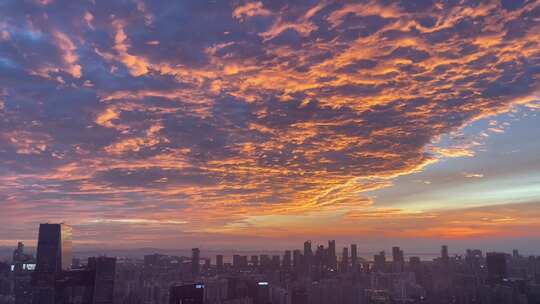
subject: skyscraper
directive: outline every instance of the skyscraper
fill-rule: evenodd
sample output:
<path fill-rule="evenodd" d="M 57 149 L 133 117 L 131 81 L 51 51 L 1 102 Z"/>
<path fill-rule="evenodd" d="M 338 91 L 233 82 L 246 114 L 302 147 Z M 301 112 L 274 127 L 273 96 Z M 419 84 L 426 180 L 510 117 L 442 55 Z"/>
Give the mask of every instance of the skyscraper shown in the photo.
<path fill-rule="evenodd" d="M 354 272 L 355 270 L 356 272 L 358 265 L 358 259 L 357 246 L 356 244 L 352 244 L 351 247 L 351 264 Z"/>
<path fill-rule="evenodd" d="M 346 272 L 348 271 L 349 259 L 348 251 L 348 247 L 344 247 L 342 253 L 341 266 L 341 270 L 342 272 Z"/>
<path fill-rule="evenodd" d="M 386 260 L 385 253 L 386 252 L 382 251 L 378 254 L 374 255 L 374 264 L 373 266 L 375 271 L 385 271 L 386 265 Z"/>
<path fill-rule="evenodd" d="M 26 254 L 24 250 L 24 244 L 21 242 L 19 242 L 17 247 L 14 251 L 13 256 L 13 267 L 12 271 L 13 275 L 13 290 L 15 297 L 15 304 L 28 304 L 32 303 L 32 290 L 31 281 L 33 269 L 30 265 L 35 265 L 35 262 L 31 254 Z"/>
<path fill-rule="evenodd" d="M 116 259 L 107 257 L 89 258 L 86 267 L 73 270 L 70 269 L 72 259 L 71 254 L 71 228 L 64 224 L 40 224 L 37 254 L 37 265 L 32 277 L 32 288 L 33 292 L 32 303 L 37 304 L 79 303 L 86 304 L 112 304 L 114 296 L 114 284 Z"/>
<path fill-rule="evenodd" d="M 301 265 L 302 259 L 302 254 L 300 250 L 294 250 L 293 253 L 293 267 L 295 271 L 299 272 L 301 269 L 302 263 Z"/>
<path fill-rule="evenodd" d="M 36 271 L 34 272 L 32 280 L 33 292 L 33 304 L 52 304 L 58 301 L 62 294 L 55 289 L 56 279 L 62 271 L 70 269 L 72 260 L 72 245 L 71 243 L 72 231 L 71 227 L 64 224 L 50 224 L 40 224 L 38 238 Z"/>
<path fill-rule="evenodd" d="M 93 257 L 88 259 L 88 269 L 94 276 L 94 283 L 91 303 L 96 304 L 112 304 L 114 297 L 114 285 L 116 262 L 116 258 L 108 257 Z"/>
<path fill-rule="evenodd" d="M 216 255 L 216 267 L 218 271 L 224 270 L 223 269 L 223 255 Z"/>
<path fill-rule="evenodd" d="M 313 252 L 312 251 L 312 245 L 310 240 L 304 242 L 304 266 L 306 271 L 309 271 L 311 267 L 312 263 Z"/>
<path fill-rule="evenodd" d="M 291 267 L 292 262 L 291 261 L 291 252 L 290 250 L 286 250 L 284 253 L 282 264 L 283 268 L 286 269 L 290 269 Z"/>
<path fill-rule="evenodd" d="M 327 265 L 329 268 L 336 269 L 337 267 L 337 262 L 336 247 L 335 240 L 329 240 L 328 243 L 328 252 L 327 259 L 328 257 Z"/>
<path fill-rule="evenodd" d="M 448 246 L 447 245 L 443 245 L 441 248 L 441 261 L 446 264 L 449 262 Z"/>
<path fill-rule="evenodd" d="M 26 256 L 24 253 L 24 245 L 22 242 L 18 242 L 18 244 L 17 249 L 14 250 L 13 255 L 13 262 L 18 262 L 22 261 L 25 257 Z"/>
<path fill-rule="evenodd" d="M 501 283 L 506 276 L 507 276 L 507 272 L 506 257 L 504 253 L 492 252 L 488 252 L 486 255 L 486 259 L 488 271 L 488 278 L 487 276 L 488 283 L 493 284 Z"/>
<path fill-rule="evenodd" d="M 404 269 L 404 254 L 403 250 L 400 249 L 400 247 L 396 246 L 392 248 L 393 266 L 393 271 L 398 272 L 402 272 Z"/>
<path fill-rule="evenodd" d="M 54 273 L 64 270 L 68 270 L 71 268 L 72 258 L 72 228 L 65 224 L 50 224 L 40 224 L 37 251 L 37 259 L 36 272 L 43 272 Z"/>
<path fill-rule="evenodd" d="M 192 273 L 193 277 L 195 277 L 199 276 L 200 272 L 200 252 L 199 248 L 193 248 L 192 251 L 192 257 L 191 261 L 192 265 Z"/>

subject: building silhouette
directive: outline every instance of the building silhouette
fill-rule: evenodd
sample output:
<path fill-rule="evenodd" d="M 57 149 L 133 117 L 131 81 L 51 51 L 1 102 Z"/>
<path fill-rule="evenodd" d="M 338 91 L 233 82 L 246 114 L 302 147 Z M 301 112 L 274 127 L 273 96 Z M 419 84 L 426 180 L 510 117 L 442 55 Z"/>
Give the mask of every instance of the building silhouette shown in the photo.
<path fill-rule="evenodd" d="M 33 304 L 51 304 L 60 302 L 62 295 L 59 294 L 56 285 L 56 280 L 62 272 L 70 269 L 72 257 L 72 245 L 71 243 L 72 231 L 71 227 L 65 224 L 47 224 L 40 224 L 38 238 L 36 271 L 35 269 L 32 280 L 33 292 Z"/>
<path fill-rule="evenodd" d="M 223 269 L 224 264 L 223 261 L 223 255 L 216 255 L 216 267 L 218 271 L 222 271 Z"/>
<path fill-rule="evenodd" d="M 193 277 L 195 277 L 199 276 L 200 272 L 200 252 L 199 248 L 193 248 L 192 251 L 192 257 L 191 261 L 192 265 L 192 273 Z"/>
<path fill-rule="evenodd" d="M 441 261 L 446 264 L 449 262 L 448 246 L 447 245 L 443 245 L 441 248 Z"/>
<path fill-rule="evenodd" d="M 86 267 L 71 269 L 72 255 L 72 247 L 71 242 L 72 228 L 64 224 L 47 224 L 40 224 L 38 241 L 36 270 L 32 273 L 32 304 L 67 304 L 71 303 L 88 304 L 112 304 L 114 297 L 114 286 L 116 258 L 104 257 L 89 257 Z"/>
<path fill-rule="evenodd" d="M 486 260 L 488 272 L 487 280 L 489 284 L 497 284 L 502 282 L 507 276 L 507 272 L 506 257 L 504 253 L 494 252 L 488 252 L 486 255 Z"/>
<path fill-rule="evenodd" d="M 357 246 L 356 244 L 352 244 L 351 247 L 351 264 L 354 272 L 355 271 L 356 271 L 358 267 L 358 255 Z"/>

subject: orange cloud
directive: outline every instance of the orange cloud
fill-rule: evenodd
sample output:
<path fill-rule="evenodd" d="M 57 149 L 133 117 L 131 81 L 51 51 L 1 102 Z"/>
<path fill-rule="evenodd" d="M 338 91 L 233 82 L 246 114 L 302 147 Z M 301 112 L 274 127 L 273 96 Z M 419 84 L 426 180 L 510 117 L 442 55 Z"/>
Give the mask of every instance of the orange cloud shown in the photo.
<path fill-rule="evenodd" d="M 80 78 L 82 75 L 82 67 L 77 63 L 79 59 L 76 53 L 77 49 L 75 45 L 67 35 L 58 31 L 54 31 L 53 35 L 58 45 L 58 47 L 62 52 L 67 71 L 69 73 L 76 78 Z"/>
<path fill-rule="evenodd" d="M 136 77 L 144 75 L 149 72 L 149 64 L 144 58 L 137 56 L 132 55 L 128 53 L 129 46 L 128 42 L 128 38 L 124 31 L 124 25 L 122 21 L 116 20 L 112 23 L 116 31 L 114 38 L 115 45 L 114 46 L 115 51 L 119 54 L 119 60 L 127 67 L 131 75 Z"/>
<path fill-rule="evenodd" d="M 246 4 L 239 6 L 235 8 L 232 15 L 233 17 L 242 21 L 246 19 L 247 18 L 257 16 L 268 16 L 272 15 L 272 12 L 264 8 L 263 3 L 259 1 L 257 2 L 247 2 Z"/>

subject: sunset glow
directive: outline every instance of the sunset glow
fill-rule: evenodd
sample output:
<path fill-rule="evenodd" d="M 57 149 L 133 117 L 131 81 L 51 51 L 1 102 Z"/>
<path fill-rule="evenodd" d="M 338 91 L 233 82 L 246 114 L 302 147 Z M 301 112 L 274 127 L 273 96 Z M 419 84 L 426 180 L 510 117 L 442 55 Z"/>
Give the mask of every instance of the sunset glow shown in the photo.
<path fill-rule="evenodd" d="M 81 247 L 247 248 L 273 246 L 268 240 L 296 241 L 313 238 L 344 240 L 365 239 L 360 249 L 394 240 L 420 244 L 425 240 L 442 239 L 457 243 L 539 239 L 540 231 L 540 1 L 427 1 L 142 1 L 53 1 L 0 1 L 0 223 L 0 245 L 13 246 L 20 239 L 35 243 L 38 222 L 67 222 L 74 227 L 73 243 Z"/>

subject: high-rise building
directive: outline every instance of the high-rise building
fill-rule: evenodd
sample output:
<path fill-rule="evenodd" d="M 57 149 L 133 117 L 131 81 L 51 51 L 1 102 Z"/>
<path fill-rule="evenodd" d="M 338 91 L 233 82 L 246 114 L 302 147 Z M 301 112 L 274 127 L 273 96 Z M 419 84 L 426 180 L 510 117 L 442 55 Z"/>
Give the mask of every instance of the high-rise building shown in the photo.
<path fill-rule="evenodd" d="M 348 247 L 344 247 L 342 252 L 341 267 L 341 271 L 343 272 L 347 272 L 348 270 L 349 260 Z"/>
<path fill-rule="evenodd" d="M 233 258 L 232 262 L 233 268 L 240 268 L 240 266 L 241 260 L 240 262 L 241 256 L 237 254 L 235 254 L 234 256 L 233 254 Z"/>
<path fill-rule="evenodd" d="M 401 247 L 396 246 L 392 248 L 392 253 L 393 261 L 396 262 L 402 262 L 403 260 L 403 251 L 399 248 Z"/>
<path fill-rule="evenodd" d="M 357 246 L 356 244 L 352 244 L 351 247 L 351 264 L 354 272 L 355 270 L 356 272 L 358 265 L 358 257 Z"/>
<path fill-rule="evenodd" d="M 302 254 L 300 250 L 294 250 L 293 253 L 293 267 L 295 271 L 300 271 L 302 266 Z"/>
<path fill-rule="evenodd" d="M 259 265 L 259 257 L 258 255 L 255 255 L 251 256 L 251 263 L 253 267 L 258 267 Z"/>
<path fill-rule="evenodd" d="M 404 252 L 397 246 L 396 246 L 392 248 L 393 266 L 393 271 L 396 272 L 402 272 L 404 269 L 404 261 L 405 263 L 404 256 Z"/>
<path fill-rule="evenodd" d="M 72 270 L 70 268 L 72 262 L 71 253 L 71 228 L 64 224 L 40 224 L 36 268 L 32 276 L 32 304 L 41 304 L 75 303 L 90 304 L 113 304 L 113 297 L 116 259 L 107 257 L 89 258 L 86 267 Z"/>
<path fill-rule="evenodd" d="M 305 270 L 309 271 L 310 267 L 311 269 L 313 253 L 312 250 L 312 245 L 310 240 L 304 242 L 304 252 L 303 256 L 304 260 L 304 264 Z"/>
<path fill-rule="evenodd" d="M 281 262 L 280 259 L 280 255 L 272 255 L 272 259 L 271 261 L 273 262 L 271 262 L 273 269 L 275 269 L 279 268 Z"/>
<path fill-rule="evenodd" d="M 191 284 L 175 286 L 170 286 L 169 299 L 169 304 L 204 304 L 204 284 L 200 283 L 195 284 Z"/>
<path fill-rule="evenodd" d="M 326 260 L 326 250 L 323 245 L 318 245 L 316 251 L 314 255 L 314 260 L 313 264 L 317 266 L 317 269 L 322 269 L 322 266 L 325 265 Z"/>
<path fill-rule="evenodd" d="M 72 228 L 65 224 L 50 224 L 40 224 L 37 251 L 37 259 L 36 272 L 47 272 L 52 273 L 70 269 L 72 261 Z"/>
<path fill-rule="evenodd" d="M 116 258 L 110 257 L 92 257 L 88 259 L 87 270 L 91 272 L 94 276 L 92 297 L 91 304 L 112 304 L 114 297 L 114 285 L 116 262 Z"/>
<path fill-rule="evenodd" d="M 269 268 L 271 265 L 271 259 L 269 255 L 267 254 L 261 254 L 259 258 L 259 264 L 264 268 Z"/>
<path fill-rule="evenodd" d="M 374 255 L 374 263 L 373 267 L 375 271 L 385 271 L 386 267 L 386 260 L 385 253 L 386 252 L 382 251 L 378 254 Z"/>
<path fill-rule="evenodd" d="M 238 269 L 242 269 L 247 267 L 248 265 L 248 258 L 247 256 L 237 255 L 233 255 L 233 268 Z M 262 262 L 261 260 L 261 264 L 262 266 Z"/>
<path fill-rule="evenodd" d="M 309 240 L 304 242 L 304 256 L 312 255 L 312 245 L 311 240 L 310 242 Z"/>
<path fill-rule="evenodd" d="M 31 254 L 26 254 L 24 250 L 24 244 L 21 242 L 19 242 L 17 248 L 13 253 L 13 264 L 12 268 L 13 278 L 13 292 L 15 296 L 15 304 L 32 304 L 32 284 L 31 286 L 32 273 L 35 267 L 35 262 Z"/>
<path fill-rule="evenodd" d="M 199 248 L 193 248 L 192 251 L 192 256 L 191 260 L 192 266 L 192 273 L 193 277 L 198 277 L 200 273 L 200 252 Z"/>
<path fill-rule="evenodd" d="M 443 245 L 441 248 L 441 260 L 444 264 L 448 264 L 449 260 L 448 247 L 447 245 Z"/>
<path fill-rule="evenodd" d="M 291 252 L 290 250 L 286 250 L 284 253 L 282 263 L 283 261 L 282 265 L 284 269 L 290 269 L 292 264 L 291 256 Z"/>
<path fill-rule="evenodd" d="M 223 255 L 216 255 L 216 267 L 218 271 L 224 270 L 223 269 Z"/>
<path fill-rule="evenodd" d="M 501 283 L 506 276 L 507 276 L 507 272 L 506 257 L 504 253 L 492 252 L 488 252 L 486 255 L 486 259 L 488 271 L 488 278 L 487 276 L 488 283 L 493 284 Z"/>
<path fill-rule="evenodd" d="M 18 242 L 18 244 L 17 249 L 14 250 L 13 255 L 13 261 L 14 263 L 24 261 L 22 260 L 26 259 L 26 255 L 24 252 L 24 245 L 22 242 Z"/>
<path fill-rule="evenodd" d="M 336 247 L 335 240 L 329 240 L 328 243 L 328 251 L 327 258 L 328 260 L 326 264 L 328 264 L 326 266 L 335 270 L 336 268 L 337 270 L 337 262 Z"/>
<path fill-rule="evenodd" d="M 37 258 L 36 269 L 33 275 L 32 281 L 33 291 L 33 304 L 53 304 L 60 300 L 61 295 L 56 288 L 56 279 L 62 272 L 70 269 L 72 260 L 72 245 L 71 243 L 72 231 L 71 227 L 64 224 L 50 224 L 40 224 L 39 230 L 37 252 Z"/>

